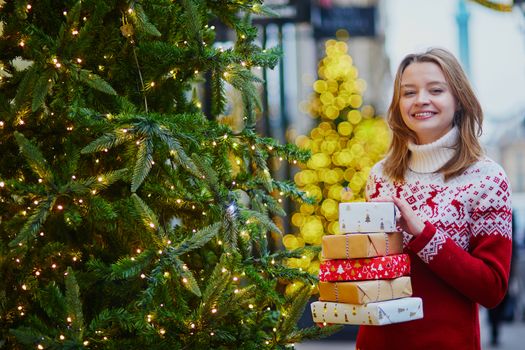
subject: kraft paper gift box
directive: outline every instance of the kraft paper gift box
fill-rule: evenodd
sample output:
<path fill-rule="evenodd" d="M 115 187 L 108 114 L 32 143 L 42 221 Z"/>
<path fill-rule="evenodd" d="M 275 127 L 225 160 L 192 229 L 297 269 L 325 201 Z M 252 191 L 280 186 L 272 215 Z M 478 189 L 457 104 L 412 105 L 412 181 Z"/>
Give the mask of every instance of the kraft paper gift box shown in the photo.
<path fill-rule="evenodd" d="M 383 325 L 410 321 L 423 318 L 423 312 L 422 299 L 415 297 L 409 297 L 398 299 L 360 305 L 319 301 L 311 303 L 311 310 L 314 323 L 339 324 L 368 325 Z"/>
<path fill-rule="evenodd" d="M 389 280 L 376 280 L 345 282 L 319 282 L 318 287 L 320 295 L 319 300 L 325 301 L 354 304 L 366 304 L 372 302 L 402 298 L 412 296 L 412 291 L 411 280 L 409 276 L 405 276 Z"/>
<path fill-rule="evenodd" d="M 408 254 L 399 254 L 386 256 L 370 258 L 354 259 L 339 259 L 325 260 L 320 263 L 319 280 L 324 282 L 331 281 L 352 281 L 361 280 L 384 279 L 392 279 L 410 274 L 410 262 Z"/>
<path fill-rule="evenodd" d="M 325 235 L 322 239 L 322 254 L 325 259 L 350 259 L 372 257 L 399 254 L 403 252 L 403 234 L 400 232 L 393 232 L 391 233 L 357 233 L 341 235 Z"/>
<path fill-rule="evenodd" d="M 339 224 L 341 233 L 372 232 L 392 232 L 397 231 L 395 219 L 395 207 L 393 202 L 353 202 L 349 203 L 339 203 Z"/>

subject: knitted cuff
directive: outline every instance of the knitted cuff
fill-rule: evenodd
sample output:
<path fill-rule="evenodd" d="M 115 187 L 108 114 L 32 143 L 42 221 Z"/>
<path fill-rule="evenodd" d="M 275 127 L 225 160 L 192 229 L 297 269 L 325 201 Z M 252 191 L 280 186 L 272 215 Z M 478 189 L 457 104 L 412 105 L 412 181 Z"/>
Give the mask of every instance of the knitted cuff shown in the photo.
<path fill-rule="evenodd" d="M 417 253 L 424 248 L 434 235 L 437 231 L 434 225 L 428 221 L 425 221 L 425 226 L 422 232 L 414 239 L 408 244 L 408 248 L 416 253 Z"/>

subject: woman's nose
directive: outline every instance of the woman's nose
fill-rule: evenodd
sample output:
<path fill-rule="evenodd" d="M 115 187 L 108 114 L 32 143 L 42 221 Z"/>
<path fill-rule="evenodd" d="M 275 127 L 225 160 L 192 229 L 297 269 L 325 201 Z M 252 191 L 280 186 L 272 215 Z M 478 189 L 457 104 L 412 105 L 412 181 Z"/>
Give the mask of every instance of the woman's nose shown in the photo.
<path fill-rule="evenodd" d="M 416 103 L 421 104 L 428 104 L 429 102 L 429 95 L 425 92 L 419 92 L 416 97 Z"/>

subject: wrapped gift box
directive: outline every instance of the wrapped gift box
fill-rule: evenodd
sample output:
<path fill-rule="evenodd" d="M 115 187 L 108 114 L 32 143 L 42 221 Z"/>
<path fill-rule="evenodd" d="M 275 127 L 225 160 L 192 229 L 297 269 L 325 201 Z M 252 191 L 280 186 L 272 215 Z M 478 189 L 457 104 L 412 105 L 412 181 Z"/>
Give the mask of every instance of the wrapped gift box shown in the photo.
<path fill-rule="evenodd" d="M 366 325 L 383 325 L 410 321 L 423 318 L 422 298 L 409 297 L 399 299 L 383 301 L 360 305 L 319 301 L 311 303 L 311 309 L 314 323 Z"/>
<path fill-rule="evenodd" d="M 411 279 L 408 275 L 390 280 L 376 280 L 345 282 L 319 282 L 318 287 L 321 301 L 327 301 L 354 304 L 366 304 L 372 302 L 409 297 L 412 295 Z"/>
<path fill-rule="evenodd" d="M 322 239 L 322 254 L 325 259 L 350 259 L 372 257 L 399 254 L 403 252 L 403 236 L 401 232 L 393 232 L 391 233 L 358 233 L 342 235 L 325 235 Z"/>
<path fill-rule="evenodd" d="M 354 202 L 350 203 L 339 203 L 339 218 L 340 232 L 343 233 L 370 232 L 392 232 L 397 231 L 395 219 L 395 207 L 393 202 Z"/>
<path fill-rule="evenodd" d="M 408 254 L 399 254 L 380 257 L 355 259 L 335 259 L 322 261 L 320 265 L 319 280 L 324 282 L 329 281 L 351 281 L 362 280 L 385 279 L 392 279 L 410 274 L 410 262 Z"/>

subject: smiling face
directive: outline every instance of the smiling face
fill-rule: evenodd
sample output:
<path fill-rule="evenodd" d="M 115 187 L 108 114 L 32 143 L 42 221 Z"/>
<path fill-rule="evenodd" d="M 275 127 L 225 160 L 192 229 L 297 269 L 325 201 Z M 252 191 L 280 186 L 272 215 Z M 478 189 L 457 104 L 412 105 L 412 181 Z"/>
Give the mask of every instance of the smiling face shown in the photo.
<path fill-rule="evenodd" d="M 417 144 L 427 144 L 437 140 L 448 132 L 452 127 L 457 104 L 443 73 L 441 69 L 437 64 L 430 62 L 414 62 L 406 67 L 401 77 L 401 88 L 399 102 L 399 108 L 404 123 L 417 135 Z"/>

